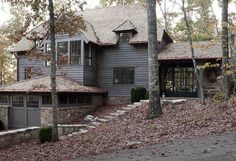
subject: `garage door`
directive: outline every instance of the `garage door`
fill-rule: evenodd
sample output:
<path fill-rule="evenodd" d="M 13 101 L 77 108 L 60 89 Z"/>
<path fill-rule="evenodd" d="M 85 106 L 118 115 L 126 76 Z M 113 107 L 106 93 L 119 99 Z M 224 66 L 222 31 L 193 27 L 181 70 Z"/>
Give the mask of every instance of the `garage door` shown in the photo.
<path fill-rule="evenodd" d="M 18 95 L 14 95 L 16 96 L 12 96 L 12 101 L 11 120 L 11 127 L 14 128 L 23 128 L 33 126 L 40 126 L 40 118 L 39 101 L 39 97 L 37 96 L 30 96 Z"/>

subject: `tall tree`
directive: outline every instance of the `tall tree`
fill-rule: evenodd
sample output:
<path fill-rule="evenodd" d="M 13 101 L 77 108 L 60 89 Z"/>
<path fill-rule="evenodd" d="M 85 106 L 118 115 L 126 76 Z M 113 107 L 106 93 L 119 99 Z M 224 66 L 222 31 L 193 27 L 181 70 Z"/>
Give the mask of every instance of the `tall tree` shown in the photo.
<path fill-rule="evenodd" d="M 229 62 L 228 57 L 229 59 L 229 45 L 228 40 L 229 42 L 228 33 L 228 6 L 229 0 L 222 0 L 222 18 L 221 22 L 222 28 L 222 34 L 221 38 L 222 42 L 222 67 L 223 79 L 223 83 L 225 99 L 226 101 L 229 97 L 229 78 L 227 74 L 226 73 L 227 69 L 227 65 Z"/>
<path fill-rule="evenodd" d="M 25 21 L 24 17 L 26 13 L 26 11 L 21 8 L 12 7 L 10 10 L 11 18 L 1 26 L 0 27 L 0 38 L 1 36 L 0 43 L 0 84 L 3 85 L 14 82 L 16 79 L 16 62 L 14 56 L 10 53 L 9 48 L 11 48 L 14 43 L 18 38 L 16 35 L 19 35 L 19 32 L 21 32 L 20 28 L 24 25 L 24 21 Z"/>
<path fill-rule="evenodd" d="M 175 10 L 176 2 L 176 0 L 170 1 L 172 0 L 157 0 L 157 3 L 160 9 L 160 11 L 162 15 L 164 23 L 165 31 L 168 33 L 172 32 L 171 31 L 172 25 L 173 25 L 172 23 L 174 19 L 178 16 L 178 14 Z"/>
<path fill-rule="evenodd" d="M 27 22 L 24 26 L 20 33 L 20 37 L 24 36 L 28 39 L 35 41 L 39 39 L 40 32 L 33 31 L 30 37 L 26 37 L 27 30 L 32 23 L 33 22 L 38 22 L 43 26 L 46 31 L 49 29 L 49 32 L 44 32 L 47 34 L 44 34 L 45 38 L 50 37 L 51 46 L 51 50 L 49 54 L 51 54 L 51 92 L 52 100 L 53 116 L 52 139 L 53 141 L 57 141 L 59 138 L 58 134 L 57 117 L 57 102 L 56 79 L 56 69 L 57 69 L 56 65 L 61 65 L 59 64 L 61 57 L 58 58 L 59 61 L 56 61 L 55 37 L 55 33 L 60 34 L 68 34 L 72 35 L 81 31 L 82 30 L 86 30 L 86 26 L 82 17 L 76 13 L 77 9 L 74 7 L 79 6 L 80 9 L 85 2 L 76 1 L 76 5 L 73 4 L 73 8 L 71 2 L 62 0 L 61 1 L 57 1 L 58 3 L 54 9 L 54 4 L 53 0 L 39 0 L 31 2 L 27 0 L 23 0 L 16 4 L 11 5 L 16 5 L 28 7 L 32 10 L 32 13 L 26 18 Z M 33 58 L 39 58 L 47 59 L 49 55 L 41 52 L 37 49 L 27 53 Z M 47 13 L 47 8 L 48 6 L 49 16 L 48 24 L 49 22 L 49 28 L 47 23 L 44 23 L 46 17 L 45 13 Z M 54 13 L 56 8 L 57 14 Z M 41 57 L 44 56 L 46 57 Z M 60 57 L 60 53 L 59 54 Z"/>
<path fill-rule="evenodd" d="M 193 46 L 192 34 L 191 29 L 189 23 L 188 17 L 186 12 L 185 1 L 186 0 L 182 0 L 182 9 L 184 16 L 184 20 L 185 22 L 188 35 L 188 38 L 191 51 L 192 60 L 194 68 L 194 72 L 197 79 L 197 81 L 199 88 L 200 98 L 201 98 L 203 103 L 205 103 L 204 95 L 203 90 L 202 80 L 201 80 L 199 71 L 197 67 L 196 59 L 195 58 L 195 54 Z"/>
<path fill-rule="evenodd" d="M 157 30 L 156 11 L 156 0 L 148 0 L 147 3 L 147 7 L 148 7 L 147 11 L 148 23 L 148 54 L 149 74 L 149 109 L 148 113 L 147 118 L 151 119 L 159 116 L 163 113 L 162 110 L 160 100 L 160 93 L 159 74 L 159 69 L 157 49 Z"/>
<path fill-rule="evenodd" d="M 213 40 L 217 34 L 217 21 L 214 14 L 213 10 L 211 10 L 212 4 L 213 4 L 213 0 L 193 0 L 195 1 L 190 0 L 186 0 L 185 3 L 187 4 L 186 8 L 185 8 L 189 23 L 190 28 L 192 32 L 192 38 L 194 41 L 198 41 Z M 188 34 L 186 28 L 185 20 L 183 17 L 182 19 L 176 23 L 176 27 L 174 28 L 173 35 L 176 39 L 176 40 L 180 40 L 184 41 L 188 40 Z M 180 6 L 182 6 L 182 4 L 176 3 Z M 169 0 L 175 2 L 177 2 L 174 0 Z"/>
<path fill-rule="evenodd" d="M 55 18 L 54 13 L 53 0 L 48 0 L 49 3 L 48 8 L 50 17 L 49 20 L 49 29 L 50 35 L 51 53 L 51 89 L 52 99 L 53 117 L 52 135 L 52 140 L 55 141 L 56 141 L 59 139 L 58 130 L 58 124 L 57 117 L 58 119 L 57 112 L 57 100 L 56 83 L 56 60 L 55 37 Z"/>

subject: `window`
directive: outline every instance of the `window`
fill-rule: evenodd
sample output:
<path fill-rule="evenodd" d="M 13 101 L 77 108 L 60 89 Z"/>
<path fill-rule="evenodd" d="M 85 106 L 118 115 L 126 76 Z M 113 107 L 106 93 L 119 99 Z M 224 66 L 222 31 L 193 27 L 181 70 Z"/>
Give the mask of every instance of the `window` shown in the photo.
<path fill-rule="evenodd" d="M 45 105 L 51 105 L 52 103 L 51 95 L 42 95 L 42 104 Z"/>
<path fill-rule="evenodd" d="M 32 67 L 26 67 L 25 70 L 25 79 L 31 79 L 32 75 Z"/>
<path fill-rule="evenodd" d="M 167 74 L 162 74 L 163 86 L 165 91 L 170 92 L 196 92 L 197 87 L 196 80 L 194 72 L 194 69 L 191 67 L 169 67 L 171 68 L 167 68 L 165 72 Z"/>
<path fill-rule="evenodd" d="M 68 64 L 72 64 L 70 65 L 77 64 L 81 64 L 81 42 L 80 40 L 76 40 L 74 41 L 68 41 L 56 42 L 57 46 L 56 44 L 57 57 L 56 57 L 58 64 L 63 64 L 61 65 Z M 51 63 L 50 58 L 51 58 L 50 54 L 51 48 L 50 43 L 46 43 L 45 46 L 45 51 L 48 52 L 48 57 L 46 63 L 46 65 L 50 65 Z"/>
<path fill-rule="evenodd" d="M 89 45 L 85 44 L 85 65 L 90 66 L 92 66 L 92 55 L 91 44 Z"/>
<path fill-rule="evenodd" d="M 81 41 L 71 41 L 70 44 L 70 64 L 81 64 Z"/>
<path fill-rule="evenodd" d="M 39 97 L 37 96 L 28 96 L 27 99 L 27 107 L 36 108 L 40 107 L 39 106 Z"/>
<path fill-rule="evenodd" d="M 68 43 L 67 41 L 65 42 L 58 42 L 57 45 L 57 63 L 60 65 L 67 65 L 69 63 L 68 60 L 69 55 L 68 48 Z"/>
<path fill-rule="evenodd" d="M 66 106 L 84 105 L 88 105 L 91 104 L 91 95 L 89 94 L 61 94 L 61 96 L 60 94 L 58 98 L 59 100 L 59 105 Z"/>
<path fill-rule="evenodd" d="M 9 96 L 7 95 L 0 95 L 0 104 L 8 104 L 9 102 Z"/>
<path fill-rule="evenodd" d="M 71 105 L 75 105 L 76 103 L 76 95 L 69 95 L 68 99 L 69 101 L 70 106 Z"/>
<path fill-rule="evenodd" d="M 113 68 L 113 83 L 116 84 L 134 84 L 134 68 L 132 67 L 128 67 L 126 68 Z"/>
<path fill-rule="evenodd" d="M 46 45 L 45 50 L 47 54 L 46 62 L 46 66 L 52 65 L 51 64 L 51 56 L 50 51 L 51 53 L 51 47 L 50 43 L 46 43 L 45 45 L 45 47 Z"/>
<path fill-rule="evenodd" d="M 67 96 L 63 95 L 59 95 L 59 104 L 62 105 L 67 105 L 68 104 L 68 100 L 67 102 L 68 99 Z"/>
<path fill-rule="evenodd" d="M 119 33 L 119 42 L 129 42 L 129 41 L 131 37 L 131 33 L 130 32 L 127 32 L 123 33 Z"/>
<path fill-rule="evenodd" d="M 68 42 L 67 41 L 65 42 L 58 42 L 57 45 L 57 53 L 60 54 L 67 54 L 68 52 Z"/>
<path fill-rule="evenodd" d="M 24 97 L 22 96 L 12 96 L 12 107 L 24 107 Z"/>

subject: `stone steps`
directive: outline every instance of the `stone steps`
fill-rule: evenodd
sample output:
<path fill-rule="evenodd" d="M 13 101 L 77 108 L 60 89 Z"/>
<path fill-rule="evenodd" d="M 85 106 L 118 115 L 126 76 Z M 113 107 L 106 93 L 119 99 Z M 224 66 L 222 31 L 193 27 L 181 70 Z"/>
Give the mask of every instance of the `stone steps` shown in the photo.
<path fill-rule="evenodd" d="M 93 129 L 99 127 L 100 125 L 108 122 L 126 114 L 127 113 L 131 110 L 137 109 L 138 106 L 139 108 L 142 104 L 143 103 L 148 103 L 148 100 L 142 100 L 139 102 L 134 102 L 134 104 L 130 104 L 121 108 L 121 109 L 115 111 L 103 116 L 97 117 L 95 117 L 91 115 L 87 115 L 84 120 L 88 123 L 84 124 L 79 124 L 63 125 L 59 125 L 59 128 L 61 128 L 60 132 L 61 136 L 60 138 L 65 140 L 66 136 L 69 137 L 74 135 L 78 135 L 87 133 L 90 129 Z"/>

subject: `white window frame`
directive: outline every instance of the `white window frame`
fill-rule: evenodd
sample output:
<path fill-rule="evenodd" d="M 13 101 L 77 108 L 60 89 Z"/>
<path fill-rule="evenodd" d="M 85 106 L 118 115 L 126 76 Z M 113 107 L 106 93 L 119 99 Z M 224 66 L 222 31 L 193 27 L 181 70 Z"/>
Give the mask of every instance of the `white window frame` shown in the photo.
<path fill-rule="evenodd" d="M 85 50 L 84 47 L 84 41 L 81 37 L 77 37 L 79 36 L 77 35 L 70 37 L 68 36 L 70 35 L 56 35 L 55 38 L 56 38 L 55 43 L 56 47 L 55 45 L 55 49 L 57 49 L 57 46 L 58 42 L 66 42 L 67 40 L 68 44 L 68 65 L 70 65 L 70 41 L 80 41 L 81 43 L 81 50 L 80 48 L 81 52 L 80 50 L 81 54 L 81 64 L 76 64 L 79 65 L 84 65 L 85 54 L 84 51 Z M 50 45 L 50 40 L 45 40 L 44 43 L 44 52 L 46 52 L 46 46 L 45 44 L 49 43 Z M 46 60 L 45 62 L 45 66 L 50 66 L 46 64 Z M 57 53 L 56 55 L 56 60 L 57 58 Z"/>

